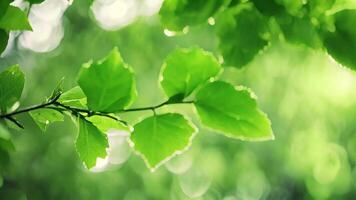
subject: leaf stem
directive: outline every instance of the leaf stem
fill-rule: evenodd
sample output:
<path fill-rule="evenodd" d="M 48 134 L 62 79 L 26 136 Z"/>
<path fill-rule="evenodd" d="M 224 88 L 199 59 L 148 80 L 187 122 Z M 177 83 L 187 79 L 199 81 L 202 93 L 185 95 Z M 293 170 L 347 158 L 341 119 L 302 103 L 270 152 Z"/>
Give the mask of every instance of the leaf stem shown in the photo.
<path fill-rule="evenodd" d="M 166 105 L 177 104 L 190 104 L 195 102 L 193 101 L 186 101 L 170 103 L 170 102 L 167 101 L 165 102 L 155 106 L 145 107 L 138 108 L 126 109 L 118 112 L 120 113 L 129 112 L 142 111 L 151 110 L 155 110 Z"/>

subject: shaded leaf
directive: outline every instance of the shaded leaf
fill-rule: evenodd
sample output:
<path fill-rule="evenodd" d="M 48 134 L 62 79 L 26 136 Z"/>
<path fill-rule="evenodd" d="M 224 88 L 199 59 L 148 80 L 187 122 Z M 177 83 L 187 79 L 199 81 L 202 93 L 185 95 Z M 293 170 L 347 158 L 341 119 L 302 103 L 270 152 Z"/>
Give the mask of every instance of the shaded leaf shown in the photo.
<path fill-rule="evenodd" d="M 329 54 L 337 61 L 343 65 L 352 69 L 356 71 L 356 57 L 354 51 L 356 48 L 356 28 L 355 24 L 356 20 L 356 10 L 346 10 L 338 12 L 334 15 L 335 21 L 335 30 L 332 32 L 328 32 L 324 34 L 324 44 Z"/>
<path fill-rule="evenodd" d="M 277 21 L 280 26 L 286 40 L 291 43 L 298 44 L 302 44 L 312 48 L 318 48 L 322 47 L 322 42 L 316 29 L 310 20 L 310 19 L 305 17 L 303 18 L 296 17 L 285 14 L 277 17 L 276 16 Z"/>
<path fill-rule="evenodd" d="M 278 3 L 274 0 L 251 0 L 254 4 L 258 11 L 265 15 L 270 16 L 277 15 L 283 12 L 284 11 L 284 7 Z"/>
<path fill-rule="evenodd" d="M 302 9 L 305 4 L 306 1 L 302 0 L 275 0 L 276 2 L 277 3 L 284 6 L 284 7 L 288 13 L 294 15 L 292 16 L 297 16 L 304 15 L 304 10 Z"/>
<path fill-rule="evenodd" d="M 267 39 L 264 38 L 267 33 L 268 33 L 267 24 L 264 17 L 256 10 L 249 4 L 244 4 L 228 9 L 221 13 L 217 19 L 217 34 L 219 38 L 219 47 L 224 59 L 225 64 L 229 66 L 233 66 L 238 68 L 242 67 L 248 63 L 268 44 Z"/>
<path fill-rule="evenodd" d="M 1 19 L 5 14 L 7 9 L 8 9 L 9 5 L 11 2 L 11 0 L 1 0 L 0 3 L 0 21 Z"/>
<path fill-rule="evenodd" d="M 229 1 L 221 0 L 165 0 L 159 12 L 162 24 L 164 25 L 164 27 L 172 31 L 180 31 L 186 26 L 195 25 L 207 22 L 208 18 L 214 15 L 219 9 L 223 5 Z"/>
<path fill-rule="evenodd" d="M 13 142 L 11 140 L 11 136 L 9 132 L 4 126 L 0 124 L 0 150 L 7 152 L 14 151 L 15 149 Z"/>
<path fill-rule="evenodd" d="M 2 52 L 6 49 L 9 38 L 9 36 L 7 32 L 5 31 L 6 30 L 0 29 L 0 56 Z"/>
<path fill-rule="evenodd" d="M 8 68 L 4 71 L 0 73 L 0 111 L 5 111 L 10 107 L 17 101 L 20 99 L 24 85 L 24 75 L 22 71 L 20 69 L 18 65 L 15 65 Z"/>

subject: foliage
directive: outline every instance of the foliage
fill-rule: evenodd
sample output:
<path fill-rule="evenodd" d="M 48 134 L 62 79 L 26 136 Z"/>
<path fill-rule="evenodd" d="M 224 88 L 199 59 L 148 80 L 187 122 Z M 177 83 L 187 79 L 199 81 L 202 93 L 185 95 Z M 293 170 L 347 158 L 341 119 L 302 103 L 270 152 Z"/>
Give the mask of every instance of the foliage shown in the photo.
<path fill-rule="evenodd" d="M 175 0 L 166 0 L 160 11 L 161 21 L 166 28 L 173 31 L 178 31 L 187 26 L 207 23 L 210 16 L 216 18 L 216 33 L 220 41 L 219 47 L 227 66 L 242 67 L 253 60 L 256 55 L 263 50 L 266 45 L 277 35 L 282 34 L 288 42 L 305 45 L 309 47 L 326 49 L 329 54 L 342 64 L 352 69 L 356 69 L 356 65 L 353 61 L 354 56 L 344 50 L 354 48 L 354 35 L 355 29 L 353 25 L 354 20 L 355 10 L 339 11 L 335 10 L 340 8 L 347 9 L 341 2 L 332 0 L 328 1 L 309 0 L 304 3 L 302 1 L 274 0 L 263 1 L 259 0 L 243 1 L 231 1 L 228 5 L 221 0 L 219 5 L 213 6 L 215 1 L 197 1 Z M 348 5 L 348 0 L 343 3 Z M 278 27 L 276 32 L 275 24 Z M 348 21 L 350 23 L 342 23 Z M 350 48 L 342 48 L 348 46 Z"/>
<path fill-rule="evenodd" d="M 72 177 L 76 185 L 97 185 L 95 176 L 79 170 L 72 163 L 78 157 L 87 168 L 93 170 L 111 155 L 110 133 L 114 130 L 127 134 L 131 149 L 141 156 L 150 170 L 154 171 L 164 164 L 171 173 L 182 174 L 184 170 L 172 164 L 190 156 L 191 151 L 195 150 L 194 166 L 213 177 L 222 193 L 229 194 L 229 188 L 236 188 L 237 193 L 249 199 L 263 198 L 261 190 L 271 191 L 270 199 L 277 199 L 284 195 L 286 187 L 289 197 L 325 199 L 336 195 L 336 199 L 351 198 L 354 193 L 352 186 L 355 142 L 352 110 L 352 94 L 344 95 L 348 102 L 336 98 L 352 87 L 348 81 L 353 72 L 340 78 L 336 88 L 321 92 L 319 82 L 329 87 L 333 83 L 323 77 L 326 73 L 337 76 L 341 69 L 325 68 L 326 64 L 319 61 L 305 67 L 303 62 L 307 54 L 327 53 L 339 63 L 351 69 L 356 70 L 356 61 L 352 51 L 356 48 L 355 9 L 349 0 L 313 0 L 299 1 L 277 0 L 223 0 L 165 0 L 159 12 L 160 21 L 165 31 L 177 33 L 178 37 L 164 40 L 160 26 L 140 22 L 119 32 L 105 32 L 90 24 L 82 12 L 92 1 L 77 1 L 76 7 L 69 12 L 64 21 L 69 30 L 61 48 L 48 55 L 36 55 L 26 52 L 0 62 L 4 66 L 11 62 L 22 63 L 24 72 L 16 65 L 9 67 L 0 73 L 0 188 L 3 180 L 10 189 L 24 186 L 36 188 L 36 184 L 24 183 L 24 177 L 42 185 L 46 177 Z M 170 194 L 172 199 L 185 199 L 180 196 L 174 196 L 163 170 L 153 175 L 147 175 L 134 158 L 131 166 L 123 169 L 126 175 L 114 180 L 109 175 L 101 180 L 102 185 L 123 186 L 115 189 L 117 193 L 140 186 L 153 199 L 157 199 L 158 194 Z M 0 1 L 0 53 L 6 49 L 10 34 L 17 35 L 32 29 L 26 13 L 33 5 L 43 0 L 27 0 L 30 6 L 23 11 L 12 5 L 10 0 Z M 19 130 L 11 130 L 15 127 L 31 131 L 31 126 L 23 113 L 27 113 L 43 132 L 50 131 L 61 134 L 23 134 L 22 138 L 37 137 L 36 142 L 22 141 L 23 146 L 13 144 Z M 66 194 L 90 197 L 97 190 L 76 191 L 71 183 L 55 178 L 65 189 L 58 194 L 55 189 L 47 184 L 37 188 L 51 188 L 45 192 L 63 199 Z M 22 106 L 36 101 L 52 83 L 63 75 L 67 76 L 41 104 L 27 107 Z M 278 46 L 280 40 L 301 47 L 304 53 L 293 51 L 295 59 L 287 63 L 286 47 Z M 71 119 L 78 131 L 74 145 L 73 138 L 62 140 L 64 134 L 73 132 L 66 119 Z M 273 140 L 272 122 L 277 141 L 257 144 L 224 139 L 221 135 L 245 141 Z M 261 99 L 263 109 L 269 114 L 270 120 L 257 104 L 257 98 L 250 88 L 240 86 L 241 82 L 254 89 Z M 36 165 L 27 166 L 31 162 L 49 165 L 42 175 L 27 173 L 40 171 Z M 121 53 L 116 47 L 102 59 L 96 58 L 116 45 L 120 46 Z M 185 182 L 183 175 L 170 182 L 181 184 Z M 26 155 L 22 162 L 9 160 L 20 155 Z M 31 69 L 31 58 L 36 58 L 38 68 Z M 70 161 L 60 157 L 71 153 L 76 156 Z M 76 69 L 84 60 L 92 60 L 83 64 L 75 78 Z M 163 102 L 152 106 L 136 107 L 149 104 L 155 100 Z M 161 63 L 165 56 L 160 73 L 153 67 Z M 161 91 L 152 86 L 152 80 L 159 83 Z M 36 84 L 41 86 L 41 91 L 31 92 Z M 110 191 L 99 198 L 112 198 Z M 76 155 L 67 149 L 75 145 Z M 181 186 L 185 194 L 189 194 L 189 188 Z M 21 185 L 17 186 L 12 182 L 16 177 Z M 198 172 L 192 172 L 189 177 L 199 176 Z M 14 156 L 14 146 L 21 148 Z M 33 152 L 25 152 L 31 147 L 37 147 Z M 201 126 L 203 134 L 195 135 Z M 288 87 L 289 81 L 299 83 Z M 54 67 L 60 67 L 64 70 L 53 71 Z M 64 91 L 62 84 L 72 89 Z M 16 59 L 24 55 L 30 59 Z M 248 65 L 256 67 L 240 70 Z M 52 127 L 53 122 L 64 122 Z M 204 151 L 195 151 L 203 145 Z M 126 199 L 136 199 L 132 196 L 126 195 Z M 219 41 L 215 51 L 215 38 Z M 23 162 L 27 168 L 22 173 Z M 222 199 L 210 194 L 212 199 Z M 178 48 L 174 46 L 188 46 L 188 48 Z M 264 62 L 259 61 L 264 53 Z M 177 157 L 188 149 L 192 150 Z M 156 190 L 164 187 L 165 192 Z M 25 86 L 24 71 L 27 77 Z M 14 170 L 22 172 L 15 175 Z M 36 57 L 48 57 L 42 60 Z M 118 183 L 124 179 L 124 184 Z"/>
<path fill-rule="evenodd" d="M 338 12 L 334 15 L 335 17 L 335 29 L 333 32 L 329 32 L 325 33 L 324 42 L 328 52 L 336 60 L 342 64 L 356 70 L 356 60 L 354 55 L 349 51 L 356 48 L 356 30 L 354 24 L 356 20 L 356 10 L 345 10 Z"/>
<path fill-rule="evenodd" d="M 247 91 L 237 91 L 229 84 L 222 82 L 208 82 L 213 80 L 222 68 L 213 55 L 199 48 L 185 49 L 178 49 L 169 56 L 163 66 L 161 84 L 169 99 L 165 102 L 156 106 L 140 108 L 129 108 L 137 94 L 132 70 L 123 61 L 116 47 L 107 57 L 97 62 L 90 62 L 83 65 L 78 76 L 78 86 L 62 94 L 58 86 L 50 97 L 42 104 L 29 108 L 6 113 L 7 108 L 19 100 L 24 82 L 24 77 L 18 66 L 10 67 L 1 74 L 0 78 L 4 98 L 1 102 L 3 113 L 0 117 L 4 119 L 10 119 L 17 114 L 30 111 L 32 117 L 44 132 L 50 123 L 63 120 L 63 113 L 74 117 L 79 131 L 76 142 L 76 146 L 79 156 L 88 168 L 95 166 L 97 158 L 103 158 L 107 155 L 106 150 L 108 143 L 105 131 L 112 129 L 130 130 L 125 127 L 127 123 L 116 117 L 114 113 L 119 113 L 147 110 L 153 110 L 153 116 L 149 117 L 135 125 L 131 138 L 134 148 L 143 155 L 149 167 L 153 170 L 164 161 L 187 148 L 196 130 L 187 119 L 176 113 L 171 113 L 156 115 L 155 110 L 163 106 L 171 104 L 195 104 L 203 123 L 222 132 L 226 135 L 245 140 L 251 140 L 274 139 L 270 124 L 264 113 L 256 108 L 256 103 Z M 186 100 L 194 91 L 198 91 L 196 99 L 188 101 Z M 12 81 L 11 88 L 7 88 L 9 82 Z M 228 97 L 229 102 L 221 103 Z M 12 90 L 15 86 L 19 90 Z"/>

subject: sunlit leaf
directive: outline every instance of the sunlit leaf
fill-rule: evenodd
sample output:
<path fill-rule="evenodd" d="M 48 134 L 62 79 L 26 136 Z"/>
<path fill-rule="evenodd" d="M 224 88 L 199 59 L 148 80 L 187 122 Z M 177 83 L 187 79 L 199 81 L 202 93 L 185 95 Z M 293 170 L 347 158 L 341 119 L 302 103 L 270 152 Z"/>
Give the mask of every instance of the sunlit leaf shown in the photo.
<path fill-rule="evenodd" d="M 161 18 L 161 21 L 166 28 L 172 31 L 181 31 L 185 26 L 201 24 L 202 23 L 206 23 L 209 17 L 213 16 L 223 4 L 228 1 L 222 0 L 165 0 L 161 8 L 159 13 Z"/>
<path fill-rule="evenodd" d="M 334 15 L 335 21 L 335 31 L 331 32 L 324 33 L 324 44 L 329 54 L 337 61 L 349 68 L 356 70 L 356 57 L 354 51 L 356 48 L 356 28 L 355 24 L 356 20 L 356 10 L 346 10 L 338 12 Z"/>
<path fill-rule="evenodd" d="M 136 96 L 136 91 L 134 78 L 132 69 L 128 65 L 124 63 L 117 48 L 116 48 L 105 58 L 97 62 L 84 64 L 79 74 L 78 83 L 84 93 L 87 97 L 87 102 L 88 106 L 91 110 L 105 112 L 115 112 L 123 109 L 131 105 Z"/>
<path fill-rule="evenodd" d="M 217 131 L 226 136 L 244 140 L 268 140 L 274 138 L 271 127 L 271 123 L 267 117 L 257 106 L 256 101 L 251 95 L 250 91 L 245 88 L 236 88 L 226 82 L 217 81 L 208 84 L 197 93 L 195 106 L 201 121 L 205 126 Z"/>
<path fill-rule="evenodd" d="M 17 101 L 20 99 L 24 85 L 24 81 L 25 81 L 23 72 L 21 71 L 19 65 L 15 65 L 8 68 L 4 71 L 0 73 L 0 111 L 5 111 L 10 107 Z"/>
<path fill-rule="evenodd" d="M 134 131 L 131 136 L 131 139 L 134 144 L 135 150 L 141 154 L 146 162 L 147 165 L 152 169 L 156 168 L 165 161 L 169 158 L 179 153 L 188 147 L 192 138 L 193 138 L 195 131 L 194 126 L 180 114 L 168 113 L 169 114 L 156 115 L 145 119 L 134 126 Z"/>
<path fill-rule="evenodd" d="M 130 132 L 130 128 L 121 122 L 111 118 L 103 116 L 91 116 L 86 119 L 94 124 L 98 129 L 104 133 L 105 133 L 111 130 L 121 130 L 125 131 Z"/>
<path fill-rule="evenodd" d="M 77 86 L 63 93 L 58 100 L 61 103 L 65 105 L 74 107 L 79 108 L 87 108 L 86 104 L 87 102 L 86 96 L 85 95 L 81 88 L 78 86 Z"/>
<path fill-rule="evenodd" d="M 172 53 L 168 57 L 163 65 L 161 76 L 160 84 L 168 97 L 172 97 L 178 95 L 182 95 L 183 98 L 188 96 L 199 86 L 207 82 L 210 78 L 214 77 L 219 73 L 221 69 L 220 65 L 213 55 L 210 53 L 198 48 L 193 48 L 191 49 L 179 49 Z"/>
<path fill-rule="evenodd" d="M 249 4 L 244 4 L 226 10 L 222 13 L 221 13 L 217 19 L 217 33 L 220 41 L 219 46 L 221 52 L 224 58 L 225 64 L 229 66 L 234 66 L 240 68 L 247 64 L 256 56 L 258 52 L 262 50 L 268 43 L 264 36 L 267 32 L 267 25 L 264 17 Z"/>
<path fill-rule="evenodd" d="M 17 30 L 32 30 L 32 29 L 29 23 L 26 15 L 20 8 L 13 6 L 9 6 L 4 15 L 0 20 L 0 28 L 8 31 Z"/>
<path fill-rule="evenodd" d="M 76 148 L 80 158 L 89 169 L 95 166 L 98 157 L 103 158 L 107 155 L 106 148 L 108 147 L 108 143 L 107 138 L 101 131 L 90 122 L 81 117 L 78 117 L 79 131 L 78 138 L 77 136 L 76 143 Z"/>
<path fill-rule="evenodd" d="M 54 122 L 63 121 L 64 119 L 64 118 L 63 114 L 56 110 L 52 109 L 44 108 L 45 109 L 40 109 L 31 111 L 30 114 L 31 116 L 42 131 L 45 132 L 48 125 L 49 125 Z"/>

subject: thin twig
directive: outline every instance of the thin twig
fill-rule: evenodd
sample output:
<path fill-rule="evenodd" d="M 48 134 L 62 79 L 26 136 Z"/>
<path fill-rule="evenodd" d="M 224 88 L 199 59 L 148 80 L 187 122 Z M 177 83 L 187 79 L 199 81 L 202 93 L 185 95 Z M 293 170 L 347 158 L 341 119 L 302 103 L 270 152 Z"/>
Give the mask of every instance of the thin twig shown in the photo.
<path fill-rule="evenodd" d="M 28 112 L 39 109 L 47 108 L 56 110 L 62 113 L 66 111 L 72 112 L 71 113 L 76 116 L 88 117 L 96 115 L 110 118 L 114 120 L 119 121 L 127 125 L 127 122 L 107 113 L 103 112 L 94 111 L 86 109 L 73 107 L 58 102 L 58 100 L 61 95 L 62 94 L 59 94 L 45 103 L 33 106 L 23 109 L 0 115 L 0 119 L 7 119 L 13 122 L 22 129 L 24 127 L 15 119 L 12 116 Z M 174 102 L 174 103 L 166 101 L 162 103 L 155 106 L 144 107 L 138 108 L 125 109 L 117 112 L 120 113 L 130 112 L 141 111 L 152 110 L 155 115 L 155 110 L 166 105 L 175 104 L 188 104 L 195 103 L 192 101 Z M 85 112 L 86 116 L 83 115 Z"/>
<path fill-rule="evenodd" d="M 48 102 L 43 104 L 37 105 L 20 110 L 12 112 L 5 114 L 0 115 L 0 118 L 4 118 L 11 117 L 11 116 L 23 113 L 28 112 L 39 109 L 47 107 L 47 106 L 51 105 L 59 99 L 60 95 L 59 93 L 57 96 L 52 99 Z"/>
<path fill-rule="evenodd" d="M 24 126 L 14 118 L 10 116 L 6 116 L 8 117 L 4 117 L 9 120 L 15 124 L 22 129 L 24 129 Z"/>
<path fill-rule="evenodd" d="M 120 113 L 129 112 L 142 111 L 151 110 L 155 110 L 166 105 L 179 104 L 190 104 L 195 102 L 193 101 L 185 101 L 181 102 L 171 103 L 165 102 L 155 106 L 145 107 L 138 108 L 126 109 L 118 112 Z"/>

